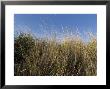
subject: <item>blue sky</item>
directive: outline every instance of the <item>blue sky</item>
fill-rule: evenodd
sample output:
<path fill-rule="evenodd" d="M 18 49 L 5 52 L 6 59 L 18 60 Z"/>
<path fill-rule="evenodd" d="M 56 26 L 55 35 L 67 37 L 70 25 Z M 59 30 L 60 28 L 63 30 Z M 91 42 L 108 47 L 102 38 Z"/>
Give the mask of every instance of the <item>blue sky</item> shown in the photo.
<path fill-rule="evenodd" d="M 88 39 L 87 34 L 84 33 L 91 32 L 96 35 L 97 31 L 97 15 L 95 14 L 15 14 L 14 17 L 14 27 L 15 33 L 18 32 L 22 31 L 23 32 L 30 32 L 35 35 L 37 36 L 35 37 L 43 38 L 48 37 L 48 38 L 52 37 L 54 33 L 56 34 L 56 38 L 60 39 L 64 38 L 64 35 L 70 35 L 72 32 L 72 34 L 76 33 L 77 29 L 78 31 L 79 32 L 81 37 L 85 40 L 87 40 Z"/>

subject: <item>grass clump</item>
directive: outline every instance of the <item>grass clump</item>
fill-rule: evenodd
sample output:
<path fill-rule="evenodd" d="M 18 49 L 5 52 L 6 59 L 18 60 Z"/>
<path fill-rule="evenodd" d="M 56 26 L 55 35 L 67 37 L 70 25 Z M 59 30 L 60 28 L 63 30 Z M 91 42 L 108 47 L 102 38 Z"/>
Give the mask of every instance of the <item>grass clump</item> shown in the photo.
<path fill-rule="evenodd" d="M 92 38 L 89 42 L 85 42 L 82 40 L 78 38 L 75 38 L 67 39 L 60 43 L 55 40 L 50 40 L 38 39 L 37 37 L 33 37 L 31 34 L 26 34 L 22 33 L 15 37 L 14 44 L 14 75 L 17 76 L 95 76 L 97 73 L 97 43 L 96 38 Z"/>

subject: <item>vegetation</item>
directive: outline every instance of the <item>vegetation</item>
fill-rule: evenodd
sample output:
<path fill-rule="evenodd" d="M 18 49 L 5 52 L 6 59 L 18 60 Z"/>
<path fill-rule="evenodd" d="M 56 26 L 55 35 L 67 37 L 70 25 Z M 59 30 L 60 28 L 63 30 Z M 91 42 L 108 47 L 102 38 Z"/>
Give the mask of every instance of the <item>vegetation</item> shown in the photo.
<path fill-rule="evenodd" d="M 34 37 L 30 34 L 20 33 L 19 35 L 15 37 L 14 44 L 14 75 L 17 76 L 96 76 L 97 72 L 97 41 L 95 37 L 93 37 L 87 42 L 83 41 L 81 38 L 76 36 L 76 38 L 64 38 L 66 39 L 62 42 L 58 42 L 54 39 L 50 40 L 39 39 L 36 37 Z"/>

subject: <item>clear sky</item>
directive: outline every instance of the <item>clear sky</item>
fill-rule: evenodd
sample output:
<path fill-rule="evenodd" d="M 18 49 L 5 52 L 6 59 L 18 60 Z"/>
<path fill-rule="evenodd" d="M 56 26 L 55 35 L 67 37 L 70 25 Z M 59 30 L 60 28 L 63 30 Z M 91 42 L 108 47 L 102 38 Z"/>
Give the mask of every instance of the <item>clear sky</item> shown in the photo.
<path fill-rule="evenodd" d="M 63 35 L 70 35 L 72 32 L 72 34 L 76 33 L 77 30 L 79 32 L 81 37 L 85 40 L 87 40 L 87 34 L 84 33 L 91 32 L 96 35 L 97 33 L 97 15 L 95 14 L 15 14 L 14 17 L 14 27 L 15 33 L 18 32 L 22 31 L 23 32 L 30 32 L 38 37 L 42 38 L 44 37 L 48 37 L 50 38 L 55 33 L 57 38 L 60 39 L 61 39 L 65 36 Z"/>

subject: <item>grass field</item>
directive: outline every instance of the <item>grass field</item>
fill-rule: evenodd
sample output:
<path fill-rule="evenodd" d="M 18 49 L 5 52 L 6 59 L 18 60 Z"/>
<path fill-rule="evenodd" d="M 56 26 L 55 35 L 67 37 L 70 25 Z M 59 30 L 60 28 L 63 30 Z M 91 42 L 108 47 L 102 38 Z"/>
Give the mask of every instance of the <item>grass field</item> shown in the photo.
<path fill-rule="evenodd" d="M 91 37 L 90 35 L 90 38 L 88 42 L 86 42 L 79 37 L 80 36 L 71 37 L 67 37 L 61 42 L 56 42 L 58 41 L 54 38 L 50 39 L 40 39 L 30 34 L 25 33 L 21 33 L 15 37 L 14 42 L 14 75 L 17 76 L 96 76 L 97 74 L 97 42 L 96 37 Z"/>

